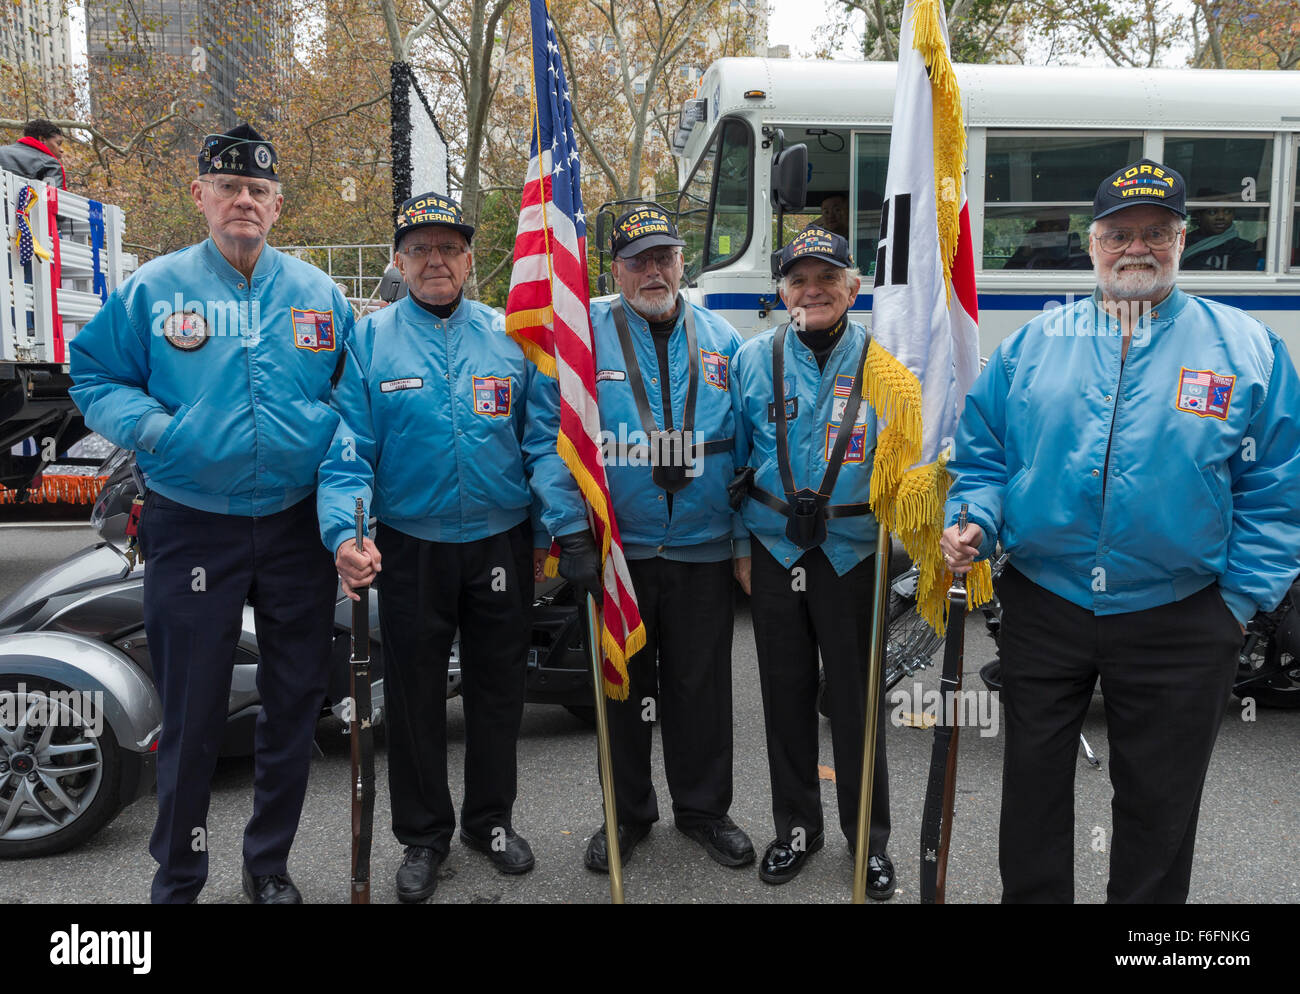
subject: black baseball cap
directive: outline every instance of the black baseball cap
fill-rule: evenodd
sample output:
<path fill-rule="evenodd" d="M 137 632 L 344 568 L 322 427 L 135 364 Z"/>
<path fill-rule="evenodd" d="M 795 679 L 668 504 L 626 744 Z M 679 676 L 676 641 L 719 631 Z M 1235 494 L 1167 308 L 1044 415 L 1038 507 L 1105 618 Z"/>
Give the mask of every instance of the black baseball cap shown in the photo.
<path fill-rule="evenodd" d="M 470 242 L 476 228 L 465 223 L 462 209 L 457 201 L 436 193 L 430 192 L 408 199 L 402 204 L 395 222 L 394 242 L 395 248 L 404 235 L 419 228 L 436 225 L 448 227 L 460 232 Z"/>
<path fill-rule="evenodd" d="M 1127 207 L 1140 204 L 1152 204 L 1165 207 L 1182 217 L 1186 217 L 1186 188 L 1182 176 L 1175 170 L 1146 158 L 1119 170 L 1102 182 L 1097 191 L 1094 202 L 1094 221 Z"/>
<path fill-rule="evenodd" d="M 854 265 L 847 241 L 844 237 L 818 225 L 810 224 L 781 249 L 779 255 L 779 269 L 783 277 L 795 263 L 807 258 L 819 258 L 839 268 L 850 268 Z"/>
<path fill-rule="evenodd" d="M 611 242 L 611 250 L 616 258 L 627 258 L 652 247 L 665 246 L 683 247 L 685 243 L 679 236 L 677 229 L 670 215 L 662 209 L 652 204 L 640 204 L 624 214 L 615 221 Z"/>

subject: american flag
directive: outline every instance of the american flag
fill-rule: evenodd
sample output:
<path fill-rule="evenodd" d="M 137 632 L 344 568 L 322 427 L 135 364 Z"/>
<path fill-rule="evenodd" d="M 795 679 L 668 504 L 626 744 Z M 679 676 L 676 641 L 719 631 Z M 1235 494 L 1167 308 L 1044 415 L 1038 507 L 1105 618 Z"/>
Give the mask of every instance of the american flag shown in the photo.
<path fill-rule="evenodd" d="M 579 183 L 580 162 L 573 130 L 573 115 L 554 29 L 544 0 L 530 0 L 533 78 L 531 157 L 522 195 L 506 321 L 507 330 L 541 371 L 558 379 L 561 398 L 560 427 L 556 446 L 590 506 L 589 517 L 602 554 L 604 598 L 602 628 L 603 671 L 606 695 L 622 701 L 629 695 L 626 659 L 645 644 L 645 636 L 613 512 L 597 439 L 600 429 L 595 382 L 595 365 L 590 317 L 584 218 Z M 547 571 L 554 568 L 554 547 Z"/>

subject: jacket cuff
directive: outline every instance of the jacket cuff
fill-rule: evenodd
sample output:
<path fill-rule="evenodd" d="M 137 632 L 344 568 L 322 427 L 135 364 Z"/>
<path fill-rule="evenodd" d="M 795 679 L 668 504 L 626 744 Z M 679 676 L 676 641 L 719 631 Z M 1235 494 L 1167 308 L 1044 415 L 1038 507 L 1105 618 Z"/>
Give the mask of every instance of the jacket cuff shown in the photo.
<path fill-rule="evenodd" d="M 751 539 L 747 538 L 733 539 L 732 544 L 733 558 L 745 558 L 751 556 Z"/>
<path fill-rule="evenodd" d="M 355 540 L 355 525 L 350 527 L 338 526 L 329 530 L 324 536 L 324 543 L 332 559 L 336 557 L 338 549 L 349 539 Z"/>
<path fill-rule="evenodd" d="M 173 419 L 173 415 L 161 410 L 154 410 L 141 417 L 137 423 L 135 438 L 135 448 L 152 455 L 159 440 Z"/>
<path fill-rule="evenodd" d="M 558 538 L 583 532 L 588 531 L 588 526 L 586 520 L 582 520 L 562 525 L 557 528 L 554 538 Z"/>
<path fill-rule="evenodd" d="M 1247 625 L 1256 613 L 1256 604 L 1249 596 L 1241 593 L 1226 590 L 1220 587 L 1220 593 L 1226 605 L 1240 624 Z"/>

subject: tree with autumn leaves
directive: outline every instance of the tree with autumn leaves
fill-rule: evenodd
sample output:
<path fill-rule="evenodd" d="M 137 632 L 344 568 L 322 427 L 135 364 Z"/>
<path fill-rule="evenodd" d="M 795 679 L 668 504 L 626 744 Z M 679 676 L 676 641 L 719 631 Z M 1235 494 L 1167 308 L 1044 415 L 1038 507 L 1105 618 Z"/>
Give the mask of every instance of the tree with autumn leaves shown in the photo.
<path fill-rule="evenodd" d="M 520 188 L 528 157 L 529 87 L 527 5 L 509 0 L 292 0 L 287 6 L 230 0 L 204 21 L 192 50 L 169 55 L 150 45 L 160 27 L 140 20 L 136 5 L 123 2 L 112 23 L 113 52 L 85 69 L 39 79 L 21 64 L 0 66 L 0 126 L 14 136 L 29 117 L 49 117 L 70 132 L 65 161 L 72 189 L 127 210 L 127 245 L 144 259 L 193 243 L 205 234 L 187 190 L 201 136 L 214 128 L 208 48 L 258 28 L 258 17 L 287 16 L 292 24 L 278 27 L 295 42 L 282 71 L 241 82 L 234 111 L 273 139 L 279 146 L 286 204 L 273 236 L 276 245 L 387 244 L 391 234 L 390 64 L 405 60 L 415 68 L 451 147 L 452 186 L 476 226 L 476 293 L 491 304 L 505 302 Z M 605 201 L 664 195 L 677 181 L 667 143 L 680 105 L 693 94 L 701 71 L 716 58 L 763 51 L 755 0 L 550 0 L 574 104 L 588 214 Z M 1048 39 L 1052 62 L 1099 52 L 1117 65 L 1157 65 L 1179 41 L 1190 42 L 1192 66 L 1293 68 L 1300 64 L 1300 1 L 1192 0 L 1189 15 L 1170 0 L 945 0 L 956 52 L 966 61 L 1023 61 L 1031 38 Z M 891 59 L 903 0 L 840 0 L 822 44 L 826 51 L 851 43 L 865 57 Z"/>

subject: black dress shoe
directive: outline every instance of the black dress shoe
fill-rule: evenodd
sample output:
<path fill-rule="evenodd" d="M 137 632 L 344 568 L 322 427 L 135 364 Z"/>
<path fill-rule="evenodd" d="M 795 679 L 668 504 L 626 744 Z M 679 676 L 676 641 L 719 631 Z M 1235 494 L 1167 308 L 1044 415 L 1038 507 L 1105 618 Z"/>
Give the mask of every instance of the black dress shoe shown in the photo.
<path fill-rule="evenodd" d="M 781 839 L 774 840 L 766 849 L 759 871 L 760 879 L 770 884 L 782 884 L 790 881 L 802 870 L 807 857 L 821 849 L 824 844 L 824 832 L 818 832 L 801 848 L 796 850 L 791 843 Z"/>
<path fill-rule="evenodd" d="M 591 838 L 584 857 L 584 865 L 593 872 L 608 873 L 608 860 L 606 830 L 603 823 Z M 636 845 L 648 835 L 651 829 L 651 823 L 630 823 L 618 825 L 618 837 L 621 863 L 625 865 L 629 862 L 631 854 Z"/>
<path fill-rule="evenodd" d="M 515 875 L 525 874 L 532 870 L 535 864 L 534 856 L 527 841 L 510 829 L 506 830 L 504 836 L 494 828 L 494 837 L 484 840 L 475 837 L 462 830 L 460 834 L 461 841 L 470 848 L 487 854 L 490 860 L 497 869 L 504 874 Z"/>
<path fill-rule="evenodd" d="M 896 879 L 895 872 L 892 862 L 887 854 L 869 856 L 868 863 L 866 894 L 869 898 L 877 900 L 888 900 L 896 891 Z"/>
<path fill-rule="evenodd" d="M 253 904 L 303 904 L 300 893 L 287 873 L 254 876 L 245 864 L 242 869 L 242 880 L 244 893 Z"/>
<path fill-rule="evenodd" d="M 403 861 L 396 874 L 396 890 L 399 900 L 404 903 L 419 903 L 429 898 L 435 892 L 437 885 L 437 871 L 446 855 L 431 848 L 422 846 L 410 846 L 406 848 Z"/>
<path fill-rule="evenodd" d="M 689 826 L 677 825 L 678 830 L 701 845 L 716 862 L 729 867 L 740 867 L 755 862 L 755 852 L 750 838 L 727 815 L 717 819 Z"/>

